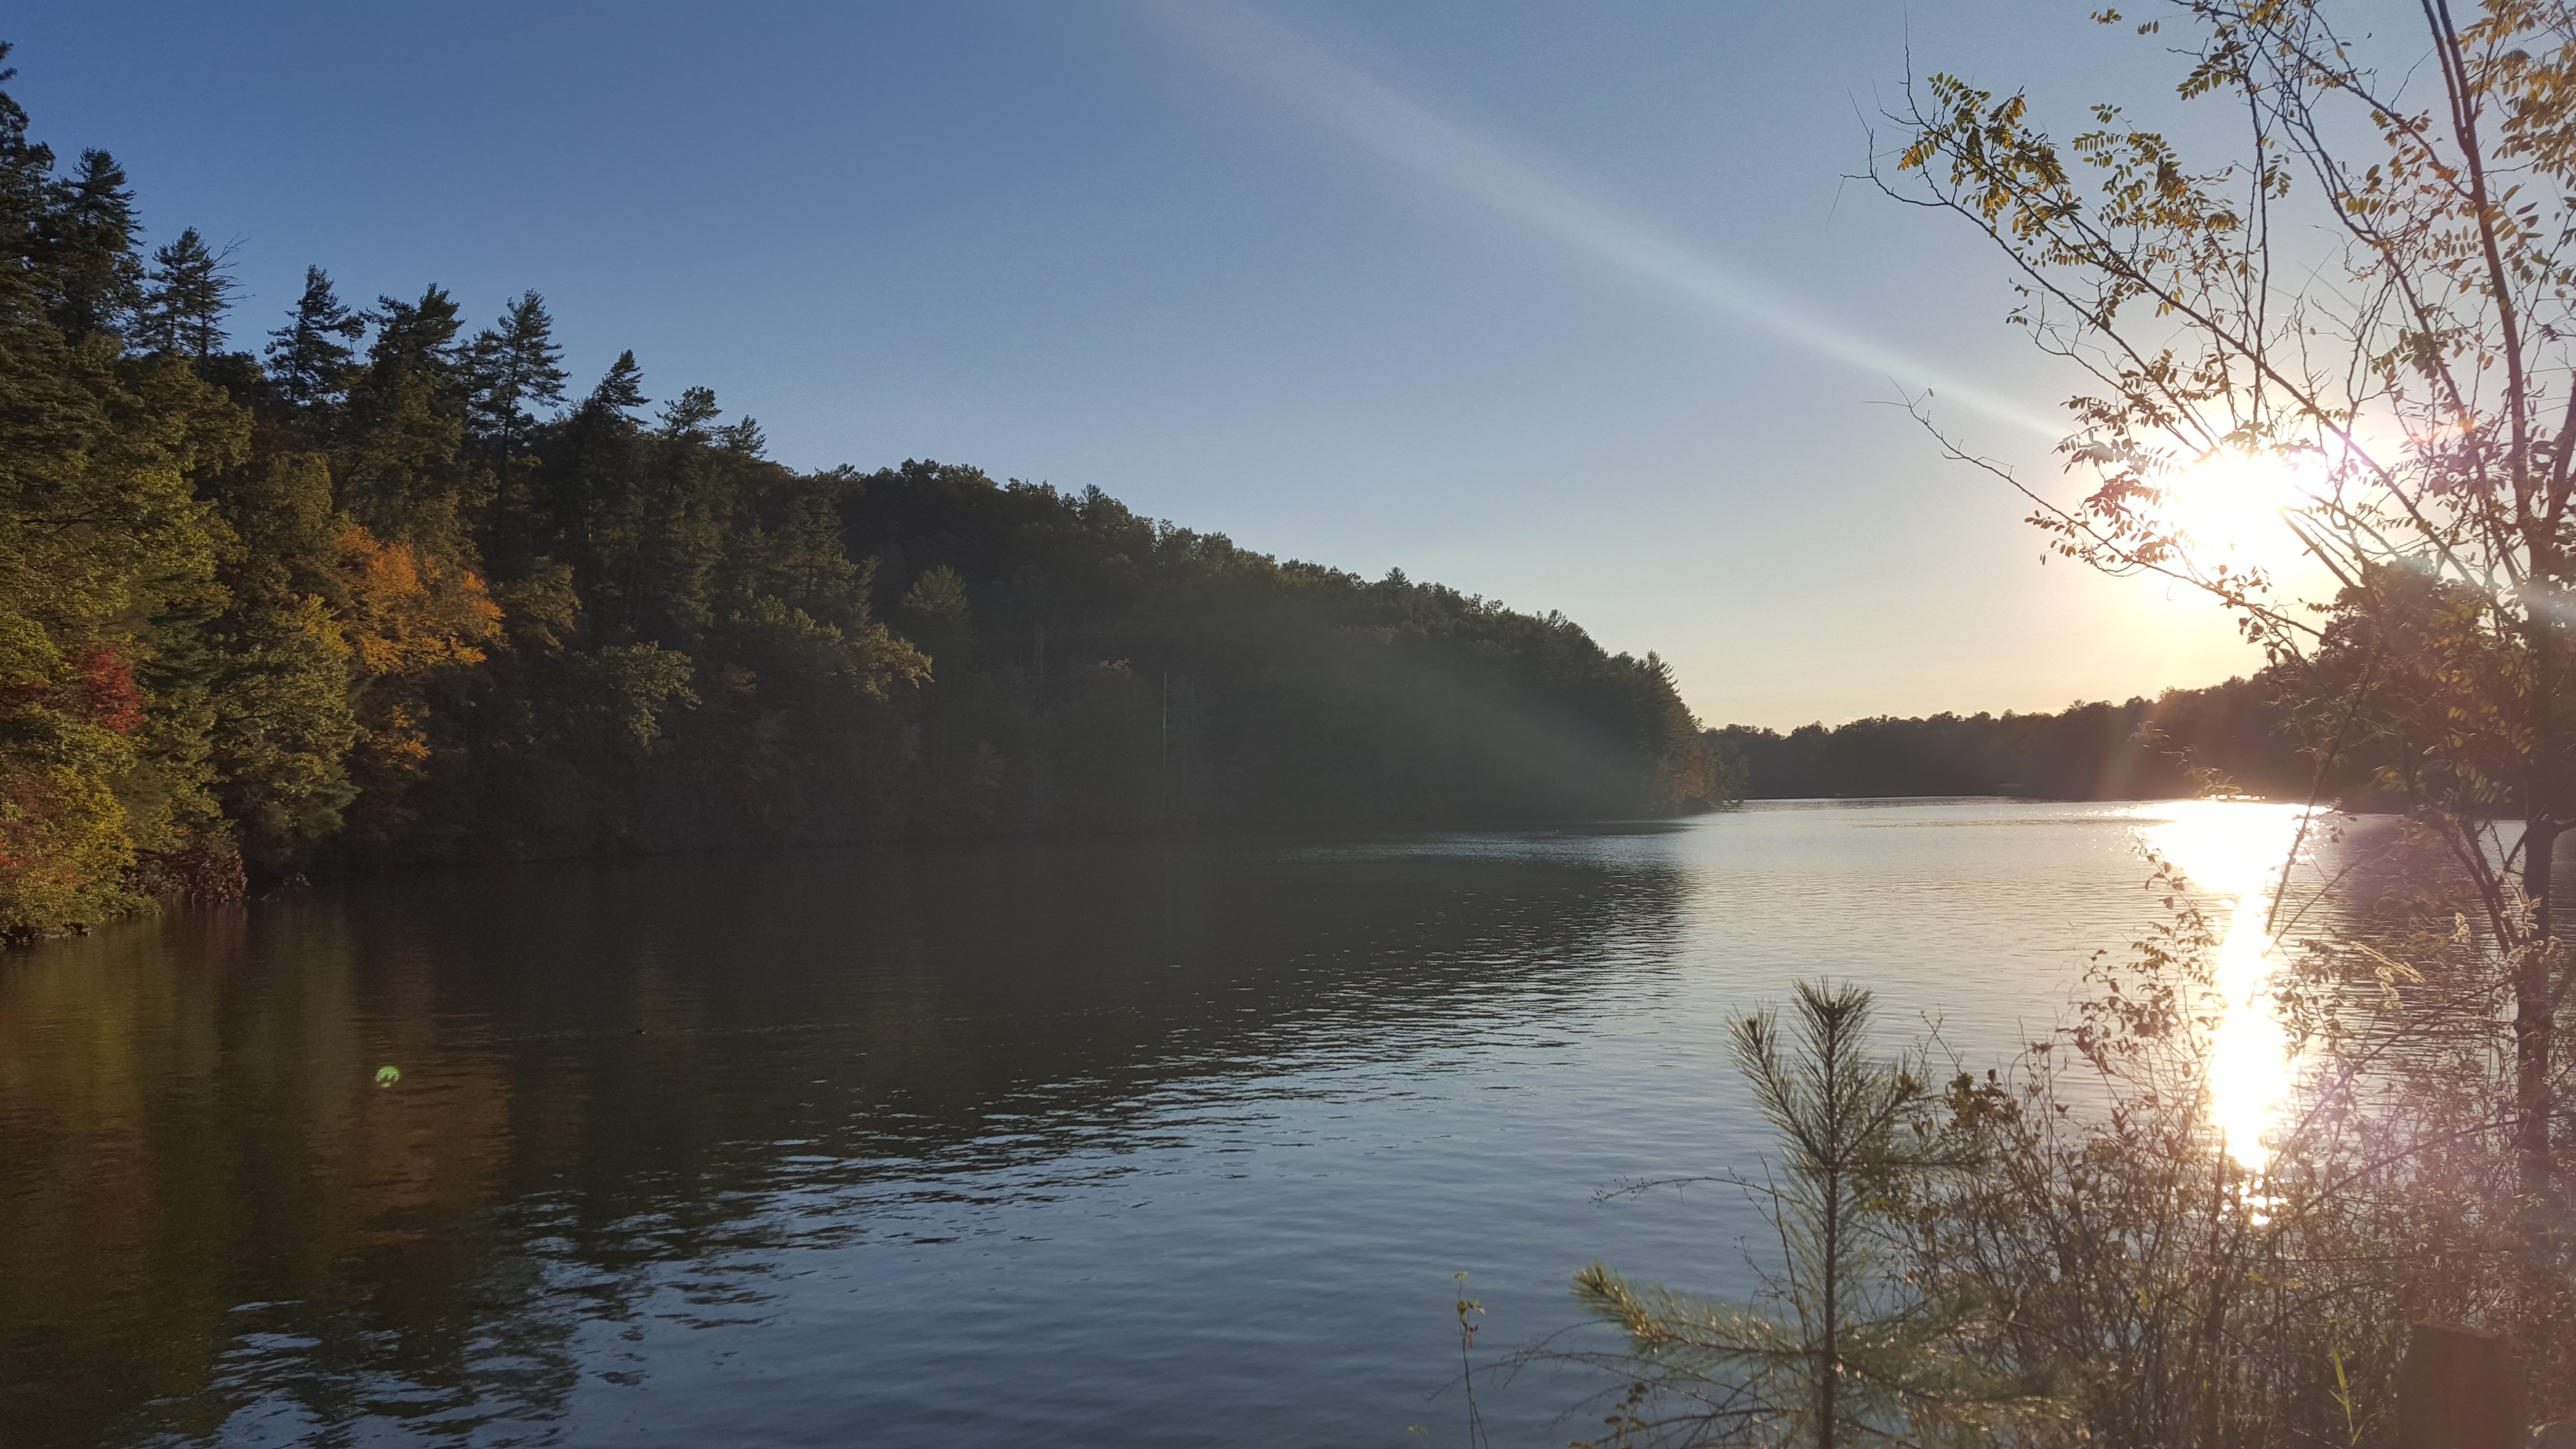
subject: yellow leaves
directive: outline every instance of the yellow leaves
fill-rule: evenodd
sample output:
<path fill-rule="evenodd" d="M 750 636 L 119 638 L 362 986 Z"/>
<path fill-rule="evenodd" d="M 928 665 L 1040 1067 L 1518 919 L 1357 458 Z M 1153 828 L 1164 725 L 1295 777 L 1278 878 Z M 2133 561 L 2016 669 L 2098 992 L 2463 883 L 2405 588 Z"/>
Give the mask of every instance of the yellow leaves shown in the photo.
<path fill-rule="evenodd" d="M 445 665 L 473 665 L 485 659 L 483 645 L 498 637 L 502 613 L 476 575 L 425 556 L 410 544 L 377 541 L 365 528 L 352 525 L 338 538 L 339 572 L 348 594 L 341 631 L 361 673 L 376 678 L 415 678 Z"/>
<path fill-rule="evenodd" d="M 122 880 L 137 857 L 128 812 L 102 774 L 68 764 L 38 765 L 0 769 L 0 931 L 30 936 L 103 919 L 131 906 Z"/>
<path fill-rule="evenodd" d="M 2019 92 L 1999 101 L 1953 76 L 1936 73 L 1927 83 L 1937 114 L 1922 118 L 1914 137 L 1899 156 L 1898 171 L 1927 169 L 1936 156 L 1950 157 L 1949 182 L 1958 192 L 1958 205 L 1976 210 L 1990 226 L 2001 222 L 2009 211 L 2012 234 L 2027 237 L 2044 234 L 2061 211 L 2073 204 L 2055 148 L 2046 137 L 2025 128 L 2028 100 Z"/>
<path fill-rule="evenodd" d="M 412 544 L 379 540 L 363 527 L 351 525 L 339 533 L 335 571 L 343 591 L 336 626 L 358 684 L 361 732 L 350 759 L 352 777 L 363 789 L 390 798 L 426 771 L 433 751 L 425 730 L 428 714 L 424 683 L 442 670 L 479 664 L 486 656 L 484 646 L 499 637 L 502 612 L 475 574 L 427 555 Z"/>
<path fill-rule="evenodd" d="M 2402 999 L 2398 989 L 2400 985 L 2421 985 L 2425 979 L 2423 973 L 2416 968 L 2387 954 L 2366 942 L 2356 939 L 2350 943 L 2353 949 L 2373 963 L 2372 978 L 2379 989 L 2383 1009 L 2392 1015 L 2401 1009 Z"/>

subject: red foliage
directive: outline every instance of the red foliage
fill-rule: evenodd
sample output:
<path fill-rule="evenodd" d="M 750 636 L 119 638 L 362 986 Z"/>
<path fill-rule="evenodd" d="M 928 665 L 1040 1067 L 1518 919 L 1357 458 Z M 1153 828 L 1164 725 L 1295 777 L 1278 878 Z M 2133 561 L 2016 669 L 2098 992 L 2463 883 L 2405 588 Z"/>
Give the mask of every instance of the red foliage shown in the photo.
<path fill-rule="evenodd" d="M 110 649 L 94 645 L 75 648 L 66 658 L 75 675 L 74 701 L 68 711 L 85 721 L 120 735 L 129 734 L 143 722 L 146 702 L 127 664 Z"/>

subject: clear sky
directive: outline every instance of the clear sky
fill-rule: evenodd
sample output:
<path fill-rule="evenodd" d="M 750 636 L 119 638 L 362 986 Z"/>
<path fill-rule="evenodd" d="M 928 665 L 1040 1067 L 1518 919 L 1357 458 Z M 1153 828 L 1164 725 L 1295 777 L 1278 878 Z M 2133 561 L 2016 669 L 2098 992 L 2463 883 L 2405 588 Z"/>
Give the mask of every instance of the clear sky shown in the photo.
<path fill-rule="evenodd" d="M 24 5 L 1 21 L 40 140 L 113 150 L 132 173 L 153 242 L 189 225 L 237 247 L 244 330 L 266 330 L 317 262 L 353 301 L 446 284 L 480 323 L 525 287 L 546 295 L 583 384 L 632 346 L 657 397 L 700 382 L 763 423 L 778 458 L 803 467 L 934 458 L 1076 490 L 1094 484 L 1141 510 L 1275 554 L 1444 582 L 1532 611 L 1563 610 L 1613 649 L 1661 651 L 1705 720 L 1782 726 L 1879 713 L 2029 709 L 2211 682 L 2256 663 L 2209 605 L 2050 562 L 2001 484 L 1947 462 L 1891 400 L 1929 383 L 1944 417 L 1983 449 L 2053 476 L 2044 429 L 2072 382 L 2004 325 L 2006 269 L 1972 234 L 1843 179 L 1867 164 L 1869 120 L 1913 67 L 2030 93 L 2064 135 L 2096 98 L 2157 107 L 2172 70 L 2151 42 L 2086 21 L 2097 0 L 1578 5 L 1492 0 L 1221 5 L 1035 0 L 1022 5 Z"/>

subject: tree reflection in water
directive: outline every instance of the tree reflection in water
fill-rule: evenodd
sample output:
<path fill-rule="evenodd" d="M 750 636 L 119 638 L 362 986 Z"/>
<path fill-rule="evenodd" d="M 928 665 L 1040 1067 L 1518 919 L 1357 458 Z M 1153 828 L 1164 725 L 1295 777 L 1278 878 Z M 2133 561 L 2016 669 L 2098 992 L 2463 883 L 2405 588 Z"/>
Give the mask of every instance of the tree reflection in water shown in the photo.
<path fill-rule="evenodd" d="M 640 1374 L 639 1306 L 678 1266 L 862 1239 L 927 1242 L 972 1232 L 1000 1206 L 1073 1192 L 1139 1151 L 1182 1143 L 1310 1064 L 1394 1061 L 1474 1033 L 1537 1027 L 1595 994 L 1603 978 L 1668 965 L 1687 876 L 1626 832 L 1595 848 L 1579 837 L 1276 847 L 1093 843 L 938 850 L 903 857 L 809 854 L 538 867 L 370 883 L 292 903 L 194 913 L 45 947 L 0 966 L 0 1418 L 11 1444 L 77 1444 L 167 1436 L 249 1442 L 339 1436 L 370 1419 L 463 1438 L 569 1414 L 587 1375 L 611 1383 Z M 680 1286 L 702 1325 L 763 1319 L 775 1296 L 755 1271 Z"/>

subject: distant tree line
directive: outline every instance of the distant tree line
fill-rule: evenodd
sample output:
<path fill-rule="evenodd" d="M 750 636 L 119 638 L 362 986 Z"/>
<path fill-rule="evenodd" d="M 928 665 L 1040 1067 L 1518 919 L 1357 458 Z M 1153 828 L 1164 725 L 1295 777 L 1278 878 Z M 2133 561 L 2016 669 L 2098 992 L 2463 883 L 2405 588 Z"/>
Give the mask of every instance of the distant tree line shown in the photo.
<path fill-rule="evenodd" d="M 1831 728 L 1813 723 L 1785 733 L 1737 725 L 1707 732 L 1712 752 L 1741 762 L 1747 798 L 1997 795 L 2070 800 L 2170 798 L 2215 792 L 2304 799 L 2318 784 L 2274 682 L 2260 675 L 2205 688 L 2168 690 L 2153 700 L 2077 703 L 2060 712 L 1864 718 Z M 2330 798 L 2357 799 L 2370 788 L 2372 758 L 2358 751 L 2338 764 L 2327 784 Z"/>
<path fill-rule="evenodd" d="M 1374 582 L 1140 517 L 1095 489 L 1077 495 L 931 463 L 807 474 L 768 459 L 760 428 L 693 386 L 655 403 L 631 352 L 586 391 L 572 390 L 543 300 L 526 292 L 478 331 L 443 288 L 352 308 L 318 267 L 257 351 L 236 347 L 225 254 L 191 229 L 147 253 L 125 173 L 104 151 L 62 165 L 0 94 L 0 935 L 21 936 L 100 919 L 165 893 L 236 894 L 248 878 L 344 863 L 497 858 L 1004 832 L 1389 825 L 1675 813 L 1731 792 L 1662 661 L 1607 653 L 1574 624 L 1392 575 Z"/>

